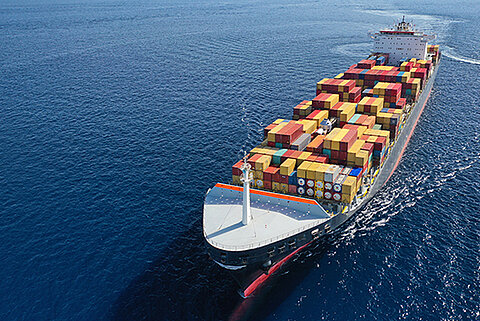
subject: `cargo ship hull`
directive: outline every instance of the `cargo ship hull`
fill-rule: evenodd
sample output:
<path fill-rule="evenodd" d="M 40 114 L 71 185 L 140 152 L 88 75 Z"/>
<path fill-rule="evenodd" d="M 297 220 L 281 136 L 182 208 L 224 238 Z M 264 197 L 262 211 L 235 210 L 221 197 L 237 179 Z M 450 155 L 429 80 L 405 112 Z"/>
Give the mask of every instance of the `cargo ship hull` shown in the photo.
<path fill-rule="evenodd" d="M 279 269 L 301 251 L 330 234 L 361 210 L 384 185 L 394 172 L 411 137 L 418 121 L 428 100 L 438 71 L 439 63 L 434 66 L 429 78 L 412 109 L 400 133 L 397 137 L 395 143 L 391 148 L 388 156 L 379 170 L 368 192 L 355 207 L 338 214 L 319 224 L 285 238 L 267 244 L 263 246 L 245 250 L 227 250 L 216 247 L 206 241 L 207 250 L 213 260 L 222 267 L 229 270 L 238 282 L 241 288 L 240 294 L 245 297 L 249 296 Z"/>

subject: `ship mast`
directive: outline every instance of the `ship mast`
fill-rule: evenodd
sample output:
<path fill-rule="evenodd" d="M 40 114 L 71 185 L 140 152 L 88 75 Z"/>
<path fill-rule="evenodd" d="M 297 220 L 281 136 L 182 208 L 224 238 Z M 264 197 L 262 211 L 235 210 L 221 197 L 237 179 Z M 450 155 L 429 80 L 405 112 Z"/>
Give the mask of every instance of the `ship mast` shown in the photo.
<path fill-rule="evenodd" d="M 253 179 L 251 171 L 251 165 L 247 163 L 247 155 L 245 155 L 243 159 L 243 163 L 241 169 L 243 174 L 241 180 L 243 183 L 243 195 L 242 218 L 242 224 L 247 226 L 252 219 L 250 205 L 250 183 Z"/>

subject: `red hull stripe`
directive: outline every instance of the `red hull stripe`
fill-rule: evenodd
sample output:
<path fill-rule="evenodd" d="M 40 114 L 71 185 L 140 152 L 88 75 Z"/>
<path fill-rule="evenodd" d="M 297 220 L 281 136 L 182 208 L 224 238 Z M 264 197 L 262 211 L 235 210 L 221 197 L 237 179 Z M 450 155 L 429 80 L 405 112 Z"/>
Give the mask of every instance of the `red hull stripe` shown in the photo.
<path fill-rule="evenodd" d="M 311 243 L 313 242 L 313 240 L 308 243 L 302 246 L 290 254 L 280 261 L 276 263 L 273 267 L 271 267 L 267 274 L 263 274 L 260 276 L 247 287 L 244 292 L 244 297 L 248 297 L 249 296 L 264 282 L 277 270 L 285 263 L 293 257 L 293 256 Z"/>
<path fill-rule="evenodd" d="M 255 194 L 265 196 L 282 199 L 292 201 L 304 203 L 313 205 L 317 205 L 319 204 L 315 201 L 310 199 L 305 199 L 293 196 L 286 195 L 273 193 L 269 192 L 251 189 L 251 191 L 250 189 L 251 194 Z M 238 186 L 234 186 L 220 183 L 218 183 L 214 186 L 217 187 L 242 192 L 243 188 Z"/>
<path fill-rule="evenodd" d="M 419 114 L 408 137 L 406 142 L 403 147 L 399 157 L 398 158 L 394 166 L 394 167 L 386 181 L 385 181 L 383 185 L 388 181 L 397 167 L 401 159 L 407 145 L 413 133 L 423 111 L 425 106 L 429 99 L 432 88 L 430 90 L 424 104 L 423 105 Z"/>

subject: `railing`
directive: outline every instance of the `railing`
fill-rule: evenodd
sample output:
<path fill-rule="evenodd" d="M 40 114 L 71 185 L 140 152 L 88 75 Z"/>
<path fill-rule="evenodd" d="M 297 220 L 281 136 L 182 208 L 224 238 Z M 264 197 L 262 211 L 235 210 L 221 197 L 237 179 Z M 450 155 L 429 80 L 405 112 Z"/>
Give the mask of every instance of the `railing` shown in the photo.
<path fill-rule="evenodd" d="M 314 222 L 296 229 L 268 239 L 248 244 L 244 245 L 235 246 L 225 245 L 214 241 L 208 238 L 204 231 L 205 238 L 211 245 L 215 246 L 220 249 L 231 250 L 237 250 L 235 251 L 252 249 L 256 248 L 273 243 L 273 242 L 284 239 L 304 231 L 307 230 L 324 222 L 324 220 L 318 220 Z"/>

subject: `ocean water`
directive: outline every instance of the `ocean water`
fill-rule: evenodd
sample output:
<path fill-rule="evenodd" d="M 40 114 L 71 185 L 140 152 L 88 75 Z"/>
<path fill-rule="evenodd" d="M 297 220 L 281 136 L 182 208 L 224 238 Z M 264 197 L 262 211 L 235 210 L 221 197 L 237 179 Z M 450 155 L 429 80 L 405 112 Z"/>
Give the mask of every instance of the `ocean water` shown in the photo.
<path fill-rule="evenodd" d="M 297 320 L 480 320 L 480 52 L 479 2 L 475 1 L 442 1 L 431 4 L 419 1 L 252 1 L 181 1 L 43 0 L 37 1 L 5 0 L 0 3 L 0 213 L 0 320 L 217 320 L 240 319 Z M 296 259 L 280 276 L 253 299 L 241 301 L 235 283 L 207 257 L 202 240 L 202 201 L 206 190 L 218 181 L 229 182 L 231 164 L 262 138 L 262 128 L 278 117 L 289 117 L 296 102 L 313 97 L 316 80 L 335 75 L 368 54 L 371 47 L 367 32 L 389 25 L 404 14 L 419 27 L 436 34 L 445 54 L 432 94 L 396 173 L 375 199 L 340 232 Z"/>

